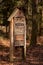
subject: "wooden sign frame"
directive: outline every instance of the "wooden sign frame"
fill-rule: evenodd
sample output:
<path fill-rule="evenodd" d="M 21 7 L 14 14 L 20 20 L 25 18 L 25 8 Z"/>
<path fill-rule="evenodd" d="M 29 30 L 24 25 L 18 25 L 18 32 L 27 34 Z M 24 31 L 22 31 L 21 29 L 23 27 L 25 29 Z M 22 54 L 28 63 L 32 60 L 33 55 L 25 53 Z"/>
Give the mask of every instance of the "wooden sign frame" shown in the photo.
<path fill-rule="evenodd" d="M 14 26 L 15 28 L 14 21 L 15 23 L 14 18 L 16 13 L 19 12 L 19 9 L 16 9 L 11 15 L 8 20 L 9 22 L 10 20 L 10 61 L 13 61 L 13 49 L 14 37 L 15 33 L 14 35 Z M 23 16 L 25 23 L 24 28 L 25 26 L 24 33 L 24 43 L 23 41 L 24 45 L 22 47 L 23 51 L 22 55 L 23 53 L 23 58 L 26 58 L 26 22 L 24 14 Z"/>
<path fill-rule="evenodd" d="M 23 17 L 21 18 L 19 17 L 18 19 L 17 17 L 14 17 L 14 27 L 13 28 L 15 28 L 13 29 L 14 30 L 14 36 L 15 38 L 14 38 L 15 42 L 16 43 L 15 46 L 24 46 L 25 43 L 24 42 L 25 41 L 25 26 L 27 25 L 25 24 L 25 18 Z M 17 20 L 15 20 L 16 18 Z M 23 19 L 23 21 L 21 21 Z M 19 44 L 18 42 L 20 42 Z M 21 42 L 23 42 L 22 44 Z M 17 41 L 19 41 L 17 42 Z M 18 45 L 17 44 L 18 43 Z M 19 19 L 20 19 L 20 20 Z"/>

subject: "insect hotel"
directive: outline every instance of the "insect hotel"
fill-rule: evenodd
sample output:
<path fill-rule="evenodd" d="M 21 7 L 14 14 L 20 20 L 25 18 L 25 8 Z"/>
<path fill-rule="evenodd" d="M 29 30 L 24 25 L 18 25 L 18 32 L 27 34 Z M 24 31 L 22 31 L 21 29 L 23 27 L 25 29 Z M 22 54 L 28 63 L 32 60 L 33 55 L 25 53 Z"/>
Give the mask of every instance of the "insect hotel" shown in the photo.
<path fill-rule="evenodd" d="M 14 46 L 22 47 L 23 48 L 23 52 L 22 52 L 25 59 L 26 57 L 26 22 L 25 17 L 23 11 L 17 8 L 12 12 L 12 13 L 8 19 L 9 22 L 10 20 L 10 60 L 13 61 L 13 46 L 16 47 Z"/>

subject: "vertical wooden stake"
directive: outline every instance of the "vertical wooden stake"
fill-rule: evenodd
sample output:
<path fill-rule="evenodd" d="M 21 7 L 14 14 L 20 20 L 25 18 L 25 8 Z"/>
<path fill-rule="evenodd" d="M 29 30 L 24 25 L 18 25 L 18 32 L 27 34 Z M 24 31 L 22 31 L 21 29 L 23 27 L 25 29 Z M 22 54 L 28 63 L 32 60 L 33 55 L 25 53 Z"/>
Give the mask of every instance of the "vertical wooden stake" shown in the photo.
<path fill-rule="evenodd" d="M 26 21 L 25 21 L 24 32 L 25 30 L 24 39 L 24 45 L 22 49 L 22 53 L 23 51 L 22 56 L 25 61 L 26 57 Z"/>
<path fill-rule="evenodd" d="M 24 48 L 24 57 L 26 60 L 26 19 L 25 21 L 25 31 L 24 40 L 25 40 L 24 43 L 25 41 Z"/>
<path fill-rule="evenodd" d="M 13 60 L 13 20 L 12 18 L 10 25 L 10 62 L 14 61 Z"/>

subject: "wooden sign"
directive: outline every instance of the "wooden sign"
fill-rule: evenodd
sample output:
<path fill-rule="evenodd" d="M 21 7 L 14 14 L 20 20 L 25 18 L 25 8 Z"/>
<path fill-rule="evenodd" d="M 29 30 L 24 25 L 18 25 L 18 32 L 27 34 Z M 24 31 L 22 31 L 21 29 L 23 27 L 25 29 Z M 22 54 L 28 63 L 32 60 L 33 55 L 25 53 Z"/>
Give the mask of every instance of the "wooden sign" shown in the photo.
<path fill-rule="evenodd" d="M 13 12 L 8 19 L 9 22 L 10 20 L 10 61 L 13 61 L 13 47 L 17 46 L 19 46 L 17 47 L 22 46 L 22 54 L 23 58 L 26 58 L 26 22 L 25 17 L 23 11 L 17 8 L 13 11 Z"/>
<path fill-rule="evenodd" d="M 15 44 L 13 45 L 18 46 L 24 46 L 25 36 L 25 25 L 26 27 L 25 22 L 25 18 L 23 17 L 15 17 L 14 20 L 14 38 Z"/>

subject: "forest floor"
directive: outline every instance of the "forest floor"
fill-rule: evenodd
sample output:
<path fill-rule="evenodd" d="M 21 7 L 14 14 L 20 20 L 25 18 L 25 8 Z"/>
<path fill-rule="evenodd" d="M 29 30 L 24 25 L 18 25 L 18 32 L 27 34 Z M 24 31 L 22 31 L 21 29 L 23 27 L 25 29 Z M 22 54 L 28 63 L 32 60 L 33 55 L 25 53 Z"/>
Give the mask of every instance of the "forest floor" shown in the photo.
<path fill-rule="evenodd" d="M 14 50 L 13 48 L 14 56 L 15 58 L 13 62 L 10 62 L 9 58 L 10 54 L 9 52 L 10 46 L 10 40 L 8 38 L 4 37 L 3 38 L 3 34 L 2 37 L 0 34 L 0 65 L 43 65 L 43 45 L 41 45 L 37 44 L 37 45 L 31 48 L 30 46 L 29 48 L 29 40 L 26 44 L 26 59 L 24 61 L 22 53 L 22 48 L 20 47 L 17 48 L 16 46 Z M 38 42 L 40 43 L 39 40 Z"/>

